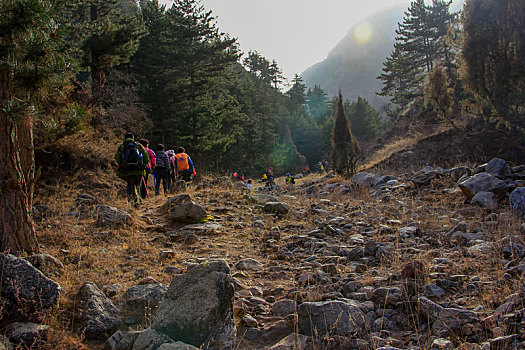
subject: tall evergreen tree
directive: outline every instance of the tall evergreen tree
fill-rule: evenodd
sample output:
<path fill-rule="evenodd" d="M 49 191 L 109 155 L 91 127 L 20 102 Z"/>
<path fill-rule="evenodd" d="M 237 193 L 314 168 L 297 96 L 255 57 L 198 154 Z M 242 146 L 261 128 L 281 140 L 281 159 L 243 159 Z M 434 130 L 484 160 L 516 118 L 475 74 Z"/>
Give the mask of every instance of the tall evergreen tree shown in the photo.
<path fill-rule="evenodd" d="M 393 52 L 383 65 L 383 72 L 378 78 L 383 81 L 384 86 L 379 94 L 390 97 L 391 101 L 401 108 L 405 108 L 413 98 L 421 95 L 425 76 L 433 69 L 436 61 L 444 60 L 451 64 L 450 49 L 445 40 L 448 29 L 454 18 L 455 14 L 451 13 L 449 9 L 452 1 L 438 0 L 433 0 L 432 5 L 426 5 L 424 0 L 414 0 L 404 16 L 403 22 L 398 24 L 397 34 Z"/>
<path fill-rule="evenodd" d="M 42 0 L 5 0 L 0 3 L 0 177 L 0 252 L 11 252 L 15 254 L 26 252 L 35 252 L 39 250 L 32 220 L 33 187 L 35 180 L 34 170 L 33 126 L 37 117 L 36 112 L 41 101 L 40 98 L 53 80 L 61 81 L 65 78 L 67 56 L 58 54 L 59 49 L 63 46 L 60 40 L 63 26 L 58 11 L 64 8 L 64 3 L 59 1 L 53 3 Z"/>
<path fill-rule="evenodd" d="M 339 97 L 337 103 L 337 107 L 333 132 L 332 145 L 333 143 L 332 159 L 334 171 L 338 174 L 345 176 L 349 176 L 355 173 L 360 155 L 360 147 L 352 134 L 350 122 L 344 110 L 342 94 L 339 91 Z"/>
<path fill-rule="evenodd" d="M 326 116 L 329 111 L 329 101 L 326 93 L 319 85 L 315 85 L 313 89 L 308 89 L 306 96 L 306 103 L 308 114 L 315 120 L 320 120 Z"/>
<path fill-rule="evenodd" d="M 350 122 L 353 135 L 360 141 L 372 141 L 381 134 L 383 128 L 381 119 L 378 112 L 374 109 L 366 99 L 359 97 L 356 101 L 349 105 L 346 109 L 348 112 L 348 117 Z"/>
<path fill-rule="evenodd" d="M 463 36 L 462 57 L 463 64 L 462 75 L 467 88 L 493 108 L 495 119 L 506 125 L 508 129 L 523 135 L 525 134 L 525 2 L 521 0 L 470 0 L 466 3 L 463 16 L 464 30 Z"/>
<path fill-rule="evenodd" d="M 77 35 L 82 41 L 82 48 L 83 52 L 82 65 L 90 70 L 92 94 L 97 104 L 102 102 L 101 90 L 106 81 L 106 69 L 123 63 L 127 63 L 138 47 L 138 41 L 145 33 L 144 26 L 138 15 L 138 8 L 134 3 L 122 0 L 81 0 L 77 9 L 77 22 L 82 25 L 82 29 Z"/>

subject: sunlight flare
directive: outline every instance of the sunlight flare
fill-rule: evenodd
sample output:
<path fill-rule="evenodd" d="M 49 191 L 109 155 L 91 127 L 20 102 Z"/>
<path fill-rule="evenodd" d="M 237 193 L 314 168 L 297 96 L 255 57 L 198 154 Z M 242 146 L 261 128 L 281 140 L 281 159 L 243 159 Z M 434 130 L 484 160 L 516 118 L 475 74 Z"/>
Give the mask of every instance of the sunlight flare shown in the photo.
<path fill-rule="evenodd" d="M 363 21 L 356 26 L 354 32 L 354 38 L 357 43 L 361 45 L 365 44 L 371 40 L 374 34 L 374 29 L 370 23 L 366 21 Z"/>

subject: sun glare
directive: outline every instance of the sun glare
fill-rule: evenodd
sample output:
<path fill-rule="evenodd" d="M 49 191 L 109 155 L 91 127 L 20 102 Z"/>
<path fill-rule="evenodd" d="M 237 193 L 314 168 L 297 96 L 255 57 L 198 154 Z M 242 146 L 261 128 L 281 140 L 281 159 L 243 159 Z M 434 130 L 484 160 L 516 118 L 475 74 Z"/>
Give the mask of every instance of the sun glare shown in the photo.
<path fill-rule="evenodd" d="M 358 44 L 364 44 L 368 42 L 372 39 L 374 32 L 374 30 L 372 26 L 369 22 L 365 21 L 363 21 L 356 26 L 354 32 L 354 38 Z"/>

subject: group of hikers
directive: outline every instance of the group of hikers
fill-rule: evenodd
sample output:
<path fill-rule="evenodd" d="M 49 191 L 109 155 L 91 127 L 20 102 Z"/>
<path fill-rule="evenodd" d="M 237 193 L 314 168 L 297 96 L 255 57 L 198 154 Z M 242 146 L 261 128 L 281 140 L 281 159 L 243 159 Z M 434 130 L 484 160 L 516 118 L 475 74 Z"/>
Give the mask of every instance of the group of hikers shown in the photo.
<path fill-rule="evenodd" d="M 165 150 L 164 145 L 160 144 L 156 146 L 154 151 L 149 148 L 149 141 L 145 139 L 141 139 L 137 142 L 132 133 L 125 133 L 124 141 L 119 147 L 114 158 L 118 165 L 117 170 L 117 176 L 126 181 L 128 201 L 138 206 L 141 200 L 149 196 L 148 189 L 148 178 L 152 173 L 154 180 L 155 196 L 159 196 L 162 185 L 165 195 L 169 191 L 171 184 L 178 180 L 189 182 L 196 173 L 194 165 L 189 155 L 185 153 L 184 147 L 178 147 L 176 152 L 173 150 Z"/>

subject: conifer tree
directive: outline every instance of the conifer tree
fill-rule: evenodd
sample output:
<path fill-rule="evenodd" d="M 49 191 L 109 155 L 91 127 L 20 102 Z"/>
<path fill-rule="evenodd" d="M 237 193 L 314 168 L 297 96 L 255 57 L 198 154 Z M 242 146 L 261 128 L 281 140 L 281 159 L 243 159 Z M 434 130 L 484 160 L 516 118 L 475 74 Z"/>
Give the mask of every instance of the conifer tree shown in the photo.
<path fill-rule="evenodd" d="M 350 122 L 344 110 L 342 94 L 339 92 L 334 126 L 332 143 L 333 147 L 332 156 L 333 168 L 336 173 L 345 176 L 349 176 L 354 174 L 356 170 L 361 151 L 357 142 L 352 134 Z"/>
<path fill-rule="evenodd" d="M 464 27 L 462 51 L 462 76 L 468 89 L 490 106 L 493 110 L 494 118 L 510 130 L 521 135 L 525 135 L 525 32 L 525 2 L 521 0 L 470 0 L 466 2 L 463 18 Z"/>
<path fill-rule="evenodd" d="M 65 6 L 63 2 L 52 3 L 44 0 L 5 0 L 0 3 L 0 186 L 0 252 L 10 252 L 16 254 L 24 252 L 35 252 L 39 250 L 32 220 L 33 187 L 35 182 L 33 140 L 33 126 L 37 117 L 36 111 L 39 103 L 39 95 L 43 93 L 52 80 L 63 80 L 68 56 L 58 54 L 62 24 L 57 12 Z"/>

